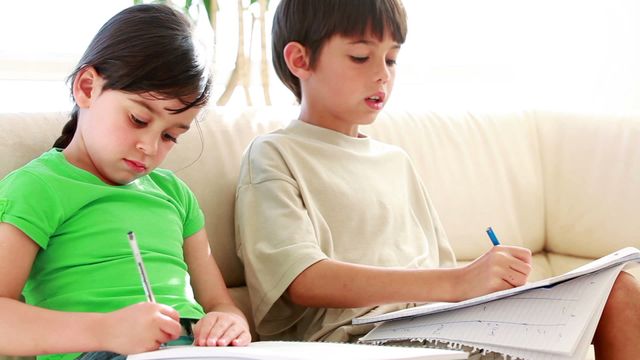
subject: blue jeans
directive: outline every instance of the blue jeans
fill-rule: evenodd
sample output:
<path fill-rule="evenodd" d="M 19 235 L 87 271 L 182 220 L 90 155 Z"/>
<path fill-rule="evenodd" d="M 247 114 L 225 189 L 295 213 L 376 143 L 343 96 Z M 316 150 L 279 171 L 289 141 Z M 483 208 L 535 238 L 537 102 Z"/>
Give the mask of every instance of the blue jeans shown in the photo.
<path fill-rule="evenodd" d="M 125 360 L 128 356 L 106 351 L 100 351 L 98 352 L 93 352 L 83 353 L 75 359 L 77 360 Z M 177 339 L 166 343 L 162 346 L 172 346 L 189 345 L 193 344 L 194 338 L 191 336 L 181 336 Z"/>
<path fill-rule="evenodd" d="M 194 339 L 192 335 L 192 325 L 198 321 L 194 319 L 181 318 L 180 322 L 183 328 L 181 336 L 177 339 L 164 344 L 164 346 L 168 346 L 189 345 L 193 343 Z M 98 352 L 93 352 L 83 353 L 75 359 L 78 360 L 125 360 L 127 355 L 123 355 L 111 352 L 105 351 L 100 351 Z"/>
<path fill-rule="evenodd" d="M 77 360 L 125 360 L 127 356 L 105 351 L 100 351 L 102 352 L 94 352 L 84 353 L 75 359 Z"/>

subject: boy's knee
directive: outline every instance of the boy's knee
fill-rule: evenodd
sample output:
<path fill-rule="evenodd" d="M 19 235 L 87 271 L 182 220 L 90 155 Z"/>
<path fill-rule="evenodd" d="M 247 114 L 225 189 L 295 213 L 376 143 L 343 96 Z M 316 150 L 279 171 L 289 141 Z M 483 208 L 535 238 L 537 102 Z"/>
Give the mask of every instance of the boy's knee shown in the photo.
<path fill-rule="evenodd" d="M 628 310 L 632 308 L 637 308 L 640 312 L 640 302 L 637 300 L 640 299 L 640 283 L 634 276 L 627 272 L 621 271 L 613 285 L 607 304 L 607 307 L 621 308 Z"/>

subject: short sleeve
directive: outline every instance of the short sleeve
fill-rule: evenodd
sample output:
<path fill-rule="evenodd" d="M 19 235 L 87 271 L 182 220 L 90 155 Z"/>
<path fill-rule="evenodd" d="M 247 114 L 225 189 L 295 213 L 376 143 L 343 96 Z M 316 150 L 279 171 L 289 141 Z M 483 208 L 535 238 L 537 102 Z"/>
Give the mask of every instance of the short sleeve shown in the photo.
<path fill-rule="evenodd" d="M 179 211 L 182 218 L 183 226 L 183 238 L 186 238 L 196 233 L 204 227 L 205 222 L 204 215 L 200 207 L 195 195 L 186 183 L 169 170 L 163 169 L 157 169 L 149 175 L 158 186 L 162 187 L 165 192 L 178 203 Z"/>
<path fill-rule="evenodd" d="M 305 308 L 297 306 L 285 300 L 283 295 L 290 284 L 302 271 L 311 265 L 327 257 L 321 250 L 310 218 L 295 181 L 287 175 L 286 167 L 275 165 L 273 161 L 280 156 L 269 156 L 270 161 L 250 163 L 253 159 L 245 157 L 236 196 L 236 238 L 238 253 L 244 264 L 246 281 L 252 300 L 253 312 L 260 334 L 272 333 L 287 327 L 301 315 Z"/>
<path fill-rule="evenodd" d="M 185 208 L 185 214 L 183 232 L 184 239 L 198 232 L 204 227 L 205 221 L 204 215 L 200 207 L 195 195 L 191 190 L 181 179 L 177 178 L 178 183 L 181 185 L 183 196 L 183 200 Z"/>
<path fill-rule="evenodd" d="M 0 182 L 0 221 L 11 224 L 25 233 L 41 247 L 46 249 L 50 238 L 63 220 L 63 213 L 59 198 L 55 192 L 39 177 L 25 170 L 19 170 L 10 174 Z"/>

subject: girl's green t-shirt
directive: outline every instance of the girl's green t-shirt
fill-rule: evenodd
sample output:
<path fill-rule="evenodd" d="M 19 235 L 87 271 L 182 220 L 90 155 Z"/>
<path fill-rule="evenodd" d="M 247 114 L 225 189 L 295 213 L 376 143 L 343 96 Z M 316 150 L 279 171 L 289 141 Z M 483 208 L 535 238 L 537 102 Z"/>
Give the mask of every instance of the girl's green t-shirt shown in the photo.
<path fill-rule="evenodd" d="M 23 167 L 13 172 L 0 182 L 0 221 L 12 224 L 20 229 L 41 247 L 23 291 L 26 303 L 53 310 L 88 312 L 108 312 L 147 300 L 127 236 L 128 231 L 134 231 L 156 301 L 174 307 L 182 317 L 199 318 L 204 315 L 202 307 L 195 301 L 186 264 L 183 255 L 183 240 L 203 228 L 205 219 L 194 195 L 183 182 L 168 170 L 157 169 L 148 175 L 122 186 L 107 185 L 94 175 L 70 164 L 59 150 L 52 149 Z M 78 354 L 66 354 L 53 357 L 74 358 Z"/>

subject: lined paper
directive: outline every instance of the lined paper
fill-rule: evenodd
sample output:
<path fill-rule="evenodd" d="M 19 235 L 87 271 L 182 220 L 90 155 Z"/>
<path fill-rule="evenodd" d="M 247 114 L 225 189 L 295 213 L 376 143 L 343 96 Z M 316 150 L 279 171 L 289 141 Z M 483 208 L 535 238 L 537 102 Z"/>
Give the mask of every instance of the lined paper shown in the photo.
<path fill-rule="evenodd" d="M 366 335 L 360 341 L 382 343 L 390 340 L 417 339 L 435 340 L 465 345 L 497 352 L 519 358 L 552 359 L 567 359 L 578 358 L 586 352 L 595 331 L 596 326 L 613 283 L 624 265 L 620 264 L 614 267 L 585 275 L 545 288 L 538 288 L 512 296 L 464 308 L 400 320 L 384 322 Z"/>
<path fill-rule="evenodd" d="M 455 303 L 432 303 L 388 313 L 371 316 L 363 316 L 353 320 L 353 324 L 363 324 L 414 317 L 418 316 L 467 307 L 512 296 L 539 288 L 546 287 L 570 280 L 578 277 L 622 264 L 631 263 L 635 264 L 640 261 L 640 250 L 633 247 L 626 247 L 601 258 L 595 260 L 564 274 L 534 282 L 518 287 L 492 293 L 482 296 Z"/>

